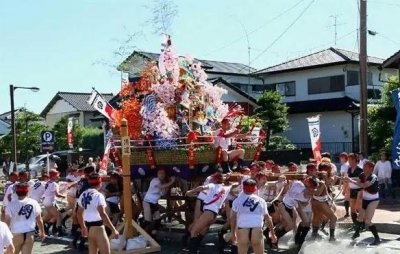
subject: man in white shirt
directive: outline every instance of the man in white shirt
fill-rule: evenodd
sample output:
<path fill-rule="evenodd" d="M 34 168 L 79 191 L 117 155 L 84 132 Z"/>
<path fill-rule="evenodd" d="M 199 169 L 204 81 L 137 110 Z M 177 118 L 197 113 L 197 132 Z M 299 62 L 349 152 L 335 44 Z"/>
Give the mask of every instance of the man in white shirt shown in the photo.
<path fill-rule="evenodd" d="M 105 211 L 106 203 L 104 195 L 100 191 L 102 184 L 102 180 L 99 174 L 93 174 L 89 177 L 88 181 L 90 188 L 84 191 L 79 197 L 78 202 L 79 207 L 77 212 L 78 220 L 82 230 L 82 236 L 88 238 L 89 246 L 89 253 L 100 253 L 109 254 L 111 253 L 109 240 L 104 226 L 107 226 L 111 231 L 110 239 L 116 237 L 120 234 L 113 225 Z"/>
<path fill-rule="evenodd" d="M 247 253 L 249 245 L 251 245 L 255 254 L 264 254 L 264 248 L 263 227 L 265 222 L 266 222 L 271 233 L 272 243 L 277 241 L 272 220 L 268 213 L 266 202 L 260 197 L 255 194 L 257 190 L 256 182 L 252 179 L 248 179 L 243 182 L 243 192 L 233 201 L 231 219 L 232 244 L 237 244 L 239 254 Z"/>
<path fill-rule="evenodd" d="M 221 123 L 221 128 L 215 132 L 214 137 L 215 135 L 215 147 L 222 147 L 222 159 L 221 166 L 225 172 L 229 172 L 230 170 L 229 162 L 233 160 L 237 160 L 237 167 L 241 167 L 243 165 L 243 161 L 245 153 L 245 150 L 241 148 L 239 149 L 229 150 L 231 143 L 231 138 L 238 137 L 240 134 L 240 129 L 232 130 L 230 121 L 228 118 L 224 118 Z"/>
<path fill-rule="evenodd" d="M 5 208 L 7 207 L 8 203 L 12 201 L 13 200 L 17 200 L 18 197 L 17 196 L 15 192 L 15 184 L 17 183 L 18 179 L 18 173 L 14 172 L 13 172 L 11 173 L 10 174 L 8 180 L 6 183 L 4 190 L 3 206 L 1 214 L 1 220 L 4 221 Z"/>
<path fill-rule="evenodd" d="M 394 193 L 392 190 L 392 183 L 391 179 L 392 173 L 392 167 L 391 162 L 387 160 L 387 155 L 386 153 L 382 153 L 380 157 L 380 159 L 375 165 L 374 170 L 374 174 L 378 176 L 379 186 L 380 197 L 384 198 L 385 200 L 387 191 L 390 195 L 391 193 L 394 199 Z"/>
<path fill-rule="evenodd" d="M 3 222 L 0 222 L 0 254 L 13 254 L 15 249 L 14 248 L 12 240 L 13 237 L 11 232 L 7 225 Z"/>
<path fill-rule="evenodd" d="M 44 227 L 41 215 L 41 209 L 37 201 L 27 197 L 29 190 L 29 185 L 26 183 L 18 183 L 16 186 L 16 192 L 18 196 L 18 200 L 10 202 L 6 209 L 6 223 L 10 228 L 13 235 L 13 243 L 15 247 L 15 253 L 29 254 L 33 252 L 32 251 L 34 241 L 34 237 L 35 227 L 37 223 L 39 230 L 39 235 L 42 241 L 45 239 Z"/>

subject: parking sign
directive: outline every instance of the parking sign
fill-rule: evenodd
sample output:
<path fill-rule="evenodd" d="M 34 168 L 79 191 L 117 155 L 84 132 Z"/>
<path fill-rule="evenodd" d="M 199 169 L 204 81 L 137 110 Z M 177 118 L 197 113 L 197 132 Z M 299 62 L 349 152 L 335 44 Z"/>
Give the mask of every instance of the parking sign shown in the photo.
<path fill-rule="evenodd" d="M 55 139 L 54 132 L 52 131 L 42 131 L 41 134 L 41 150 L 43 153 L 46 152 L 53 152 L 54 150 Z"/>

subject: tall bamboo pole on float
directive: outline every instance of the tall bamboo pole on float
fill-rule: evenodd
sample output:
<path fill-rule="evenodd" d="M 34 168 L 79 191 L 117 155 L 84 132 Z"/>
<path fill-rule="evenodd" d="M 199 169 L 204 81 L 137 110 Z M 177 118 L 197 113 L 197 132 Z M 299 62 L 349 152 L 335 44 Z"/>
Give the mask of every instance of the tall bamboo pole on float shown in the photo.
<path fill-rule="evenodd" d="M 135 235 L 134 228 L 132 222 L 132 203 L 131 182 L 130 159 L 131 154 L 130 143 L 130 139 L 128 133 L 128 123 L 126 119 L 122 119 L 121 124 L 121 135 L 122 157 L 123 184 L 123 197 L 125 218 L 124 225 L 125 223 L 124 229 L 124 233 L 125 239 L 131 239 Z"/>

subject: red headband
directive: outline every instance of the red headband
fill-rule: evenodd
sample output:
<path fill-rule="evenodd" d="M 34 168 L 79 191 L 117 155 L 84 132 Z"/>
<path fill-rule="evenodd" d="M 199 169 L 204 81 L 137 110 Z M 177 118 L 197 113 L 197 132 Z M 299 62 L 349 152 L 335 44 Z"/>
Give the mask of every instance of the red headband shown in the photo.
<path fill-rule="evenodd" d="M 57 171 L 50 171 L 49 174 L 50 177 L 55 177 L 59 175 L 59 172 Z"/>
<path fill-rule="evenodd" d="M 213 176 L 213 180 L 218 183 L 222 183 L 223 181 L 223 176 L 221 174 L 215 173 Z"/>
<path fill-rule="evenodd" d="M 25 193 L 29 192 L 29 186 L 27 185 L 16 185 L 16 192 L 21 192 Z"/>
<path fill-rule="evenodd" d="M 89 179 L 88 181 L 90 185 L 94 186 L 99 184 L 103 181 L 102 180 L 99 176 L 99 178 Z"/>
<path fill-rule="evenodd" d="M 257 191 L 257 186 L 255 185 L 245 185 L 244 184 L 243 189 L 244 192 L 253 193 Z"/>

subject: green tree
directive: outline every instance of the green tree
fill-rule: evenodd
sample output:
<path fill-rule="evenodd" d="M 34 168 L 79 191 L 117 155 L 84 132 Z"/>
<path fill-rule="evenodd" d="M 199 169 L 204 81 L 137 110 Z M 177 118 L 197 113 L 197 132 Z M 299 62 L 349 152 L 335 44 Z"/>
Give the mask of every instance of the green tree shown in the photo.
<path fill-rule="evenodd" d="M 268 130 L 269 135 L 267 135 L 266 148 L 269 149 L 270 137 L 272 135 L 280 133 L 288 129 L 289 125 L 287 114 L 288 109 L 287 105 L 282 102 L 284 97 L 276 91 L 265 91 L 262 95 L 258 100 L 259 108 L 256 109 L 256 115 L 262 120 L 261 122 L 264 130 Z"/>
<path fill-rule="evenodd" d="M 396 117 L 396 113 L 391 96 L 391 91 L 400 87 L 397 77 L 391 77 L 388 82 L 384 84 L 382 92 L 382 97 L 380 101 L 377 105 L 373 105 L 368 107 L 368 132 L 369 148 L 370 154 L 372 158 L 379 158 L 379 152 L 390 152 L 393 140 L 394 122 Z"/>
<path fill-rule="evenodd" d="M 83 148 L 92 150 L 100 154 L 103 150 L 103 130 L 95 127 L 83 127 L 75 122 L 73 129 L 74 140 L 73 138 L 74 149 Z M 68 150 L 69 148 L 67 142 L 67 134 L 68 116 L 64 116 L 54 125 L 53 130 L 55 132 L 56 144 L 56 150 Z"/>
<path fill-rule="evenodd" d="M 31 157 L 40 153 L 40 135 L 42 131 L 47 129 L 46 125 L 43 123 L 43 119 L 39 115 L 25 109 L 22 109 L 16 116 L 15 125 L 16 123 L 16 138 L 18 157 L 18 162 L 25 162 Z M 11 153 L 12 133 L 10 133 L 6 136 L 0 140 L 0 153 L 4 154 Z"/>
<path fill-rule="evenodd" d="M 55 143 L 56 141 L 55 148 L 57 150 L 67 150 L 69 149 L 67 141 L 67 132 L 68 120 L 69 116 L 64 116 L 54 125 L 52 130 L 54 131 L 55 135 Z M 74 148 L 78 148 L 81 147 L 82 143 L 82 128 L 79 124 L 74 124 L 73 131 L 73 142 Z"/>

